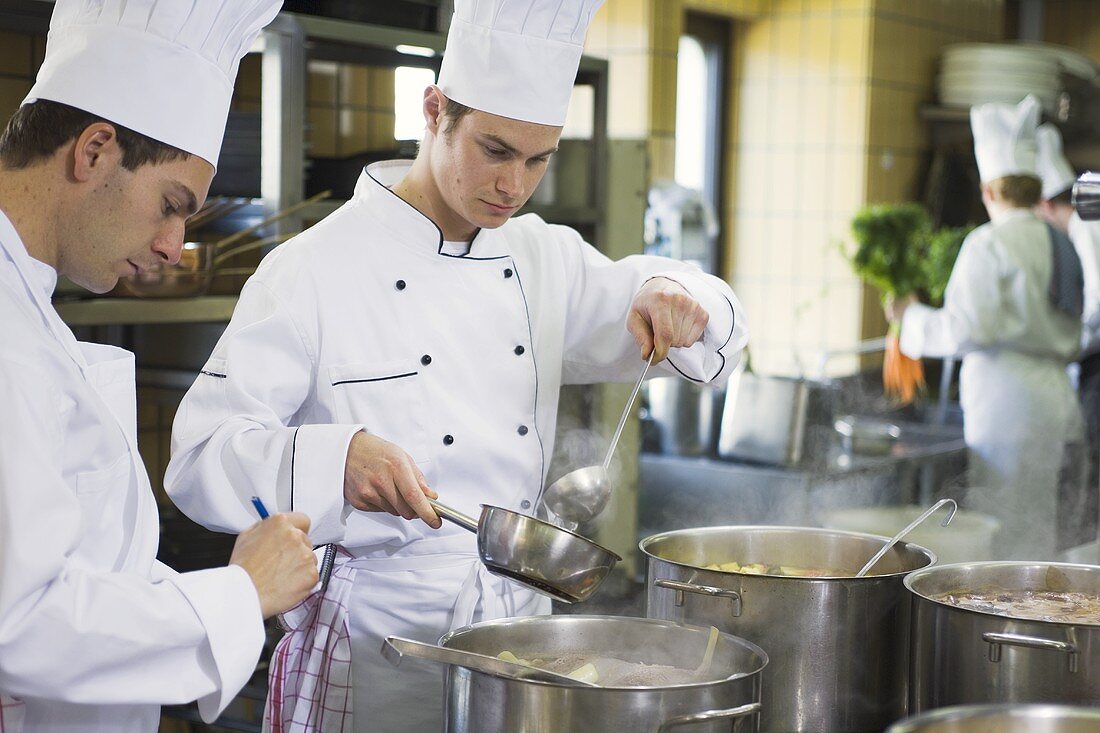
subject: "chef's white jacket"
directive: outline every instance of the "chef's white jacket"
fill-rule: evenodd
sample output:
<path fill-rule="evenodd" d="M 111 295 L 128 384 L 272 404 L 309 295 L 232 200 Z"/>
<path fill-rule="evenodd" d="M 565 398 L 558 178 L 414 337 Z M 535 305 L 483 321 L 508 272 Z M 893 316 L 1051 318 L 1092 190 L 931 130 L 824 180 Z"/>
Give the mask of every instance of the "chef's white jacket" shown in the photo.
<path fill-rule="evenodd" d="M 136 414 L 133 354 L 114 347 L 79 342 L 49 304 L 57 275 L 52 268 L 31 258 L 10 221 L 0 212 L 0 515 L 0 729 L 6 733 L 57 732 L 152 733 L 159 725 L 159 706 L 199 700 L 203 717 L 213 719 L 251 676 L 264 641 L 263 624 L 256 590 L 245 571 L 236 566 L 179 574 L 155 560 L 160 533 L 156 505 L 136 444 Z"/>
<path fill-rule="evenodd" d="M 1100 353 L 1100 222 L 1094 221 L 1084 222 L 1075 211 L 1070 218 L 1068 235 L 1073 243 L 1081 262 L 1085 289 L 1081 359 Z"/>
<path fill-rule="evenodd" d="M 649 277 L 666 276 L 682 284 L 711 315 L 702 343 L 672 350 L 667 361 L 651 370 L 721 385 L 736 364 L 748 336 L 739 303 L 725 283 L 683 263 L 635 255 L 613 263 L 569 228 L 549 225 L 533 214 L 517 217 L 496 230 L 479 230 L 466 255 L 449 254 L 437 226 L 389 190 L 409 168 L 406 161 L 373 164 L 360 178 L 354 198 L 327 219 L 270 253 L 244 288 L 229 327 L 177 412 L 166 488 L 179 507 L 195 520 L 216 530 L 237 531 L 250 519 L 249 496 L 259 495 L 269 506 L 305 512 L 312 520 L 314 542 L 341 542 L 352 554 L 359 572 L 351 604 L 354 666 L 364 648 L 380 665 L 356 679 L 356 721 L 383 730 L 417 730 L 439 714 L 438 669 L 425 690 L 407 676 L 416 664 L 390 670 L 378 654 L 378 640 L 388 632 L 433 641 L 454 625 L 507 613 L 537 612 L 526 590 L 479 572 L 474 535 L 445 522 L 441 530 L 385 514 L 349 510 L 342 495 L 348 441 L 361 428 L 392 442 L 410 454 L 445 503 L 476 517 L 482 502 L 531 514 L 553 450 L 560 385 L 635 380 L 645 364 L 624 324 L 635 293 Z M 355 636 L 372 637 L 356 649 Z"/>
<path fill-rule="evenodd" d="M 909 357 L 961 355 L 960 396 L 964 414 L 964 430 L 971 457 L 971 493 L 963 502 L 989 512 L 1003 520 L 1001 556 L 1025 559 L 1053 559 L 1057 530 L 1058 476 L 1065 444 L 1081 437 L 1081 423 L 1077 400 L 1066 374 L 1066 365 L 1078 356 L 1081 321 L 1053 307 L 1048 294 L 1053 268 L 1052 247 L 1048 227 L 1027 209 L 1015 209 L 972 231 L 964 242 L 948 282 L 942 310 L 915 303 L 904 311 L 900 348 Z"/>

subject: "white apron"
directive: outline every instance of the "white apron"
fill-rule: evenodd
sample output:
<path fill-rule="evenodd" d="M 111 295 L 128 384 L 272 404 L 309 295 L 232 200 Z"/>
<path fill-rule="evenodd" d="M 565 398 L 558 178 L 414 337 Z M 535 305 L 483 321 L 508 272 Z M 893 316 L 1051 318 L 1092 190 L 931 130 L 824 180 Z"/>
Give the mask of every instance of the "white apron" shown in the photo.
<path fill-rule="evenodd" d="M 1067 376 L 1064 363 L 1008 351 L 969 353 L 964 359 L 960 377 L 960 396 L 965 419 L 964 431 L 970 458 L 969 503 L 974 509 L 994 515 L 1003 523 L 995 556 L 1002 559 L 1054 560 L 1058 530 L 1059 476 L 1067 443 L 1081 439 L 1081 421 L 1077 400 Z"/>

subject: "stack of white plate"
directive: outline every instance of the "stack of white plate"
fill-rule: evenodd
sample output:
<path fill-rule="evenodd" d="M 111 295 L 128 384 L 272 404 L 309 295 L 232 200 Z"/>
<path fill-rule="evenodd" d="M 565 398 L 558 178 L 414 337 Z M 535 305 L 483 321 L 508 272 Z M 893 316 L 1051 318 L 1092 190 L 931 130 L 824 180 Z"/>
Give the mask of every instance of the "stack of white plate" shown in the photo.
<path fill-rule="evenodd" d="M 944 53 L 938 83 L 940 102 L 946 106 L 967 107 L 988 102 L 1017 103 L 1029 94 L 1034 94 L 1048 113 L 1055 114 L 1062 89 L 1061 76 L 1062 68 L 1057 56 L 1045 48 L 1037 45 L 968 43 L 949 46 Z"/>

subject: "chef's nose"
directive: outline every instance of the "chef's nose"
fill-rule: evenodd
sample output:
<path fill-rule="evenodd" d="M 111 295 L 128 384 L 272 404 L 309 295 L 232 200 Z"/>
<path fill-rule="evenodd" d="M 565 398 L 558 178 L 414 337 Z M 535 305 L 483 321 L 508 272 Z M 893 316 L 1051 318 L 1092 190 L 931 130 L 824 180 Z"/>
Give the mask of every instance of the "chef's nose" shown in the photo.
<path fill-rule="evenodd" d="M 523 178 L 524 170 L 522 161 L 517 162 L 505 166 L 498 177 L 497 188 L 499 192 L 512 199 L 518 199 L 522 197 L 523 191 Z"/>
<path fill-rule="evenodd" d="M 185 221 L 173 217 L 159 233 L 153 243 L 152 250 L 169 264 L 176 264 L 180 261 L 184 237 Z"/>

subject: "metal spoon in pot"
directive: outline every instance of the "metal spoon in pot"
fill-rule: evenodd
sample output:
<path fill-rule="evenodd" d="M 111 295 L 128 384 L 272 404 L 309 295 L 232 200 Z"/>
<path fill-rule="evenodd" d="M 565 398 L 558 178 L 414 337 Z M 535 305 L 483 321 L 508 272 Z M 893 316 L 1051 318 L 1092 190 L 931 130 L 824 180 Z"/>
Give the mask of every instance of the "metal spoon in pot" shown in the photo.
<path fill-rule="evenodd" d="M 940 508 L 945 505 L 950 504 L 951 508 L 949 513 L 940 525 L 946 528 L 952 520 L 957 510 L 957 503 L 952 499 L 942 499 L 922 514 L 899 532 L 892 538 L 862 567 L 855 577 L 863 577 L 898 541 Z"/>
<path fill-rule="evenodd" d="M 548 487 L 543 494 L 542 505 L 559 518 L 568 522 L 579 524 L 590 520 L 602 512 L 609 500 L 612 489 L 609 467 L 620 436 L 643 381 L 653 361 L 655 348 L 645 366 L 624 409 L 602 465 L 596 465 L 574 470 L 561 477 Z"/>
<path fill-rule="evenodd" d="M 525 680 L 544 681 L 573 686 L 598 687 L 596 683 L 579 679 L 547 670 L 475 652 L 429 644 L 401 637 L 389 636 L 384 641 L 381 651 L 383 656 L 394 666 L 399 665 L 402 657 L 406 655 L 450 665 L 456 665 L 495 676 L 503 676 Z"/>

